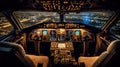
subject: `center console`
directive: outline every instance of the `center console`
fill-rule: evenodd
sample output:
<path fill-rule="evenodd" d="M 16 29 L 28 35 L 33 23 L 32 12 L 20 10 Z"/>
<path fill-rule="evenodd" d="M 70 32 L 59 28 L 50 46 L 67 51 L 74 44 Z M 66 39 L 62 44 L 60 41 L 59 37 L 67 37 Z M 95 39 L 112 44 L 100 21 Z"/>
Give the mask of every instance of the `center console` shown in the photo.
<path fill-rule="evenodd" d="M 62 65 L 60 64 L 68 65 L 66 64 L 70 65 L 68 64 L 77 65 L 77 63 L 73 55 L 74 48 L 73 47 L 73 43 L 71 42 L 51 42 L 51 48 L 50 46 L 51 53 L 51 57 L 53 57 L 53 59 L 52 59 L 54 64 L 59 64 Z"/>

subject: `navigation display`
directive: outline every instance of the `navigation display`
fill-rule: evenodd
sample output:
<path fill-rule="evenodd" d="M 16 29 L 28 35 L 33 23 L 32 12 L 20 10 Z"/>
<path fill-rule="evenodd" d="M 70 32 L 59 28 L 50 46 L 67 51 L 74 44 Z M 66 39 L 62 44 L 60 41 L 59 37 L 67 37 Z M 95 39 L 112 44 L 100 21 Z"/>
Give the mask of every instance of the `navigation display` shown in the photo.
<path fill-rule="evenodd" d="M 46 30 L 44 30 L 42 31 L 43 35 L 47 35 L 48 33 L 48 31 Z"/>
<path fill-rule="evenodd" d="M 50 33 L 50 40 L 52 41 L 56 41 L 56 31 L 55 30 L 51 30 Z"/>
<path fill-rule="evenodd" d="M 71 41 L 72 39 L 72 32 L 74 31 L 70 30 L 67 30 L 66 33 L 66 39 L 67 41 Z"/>

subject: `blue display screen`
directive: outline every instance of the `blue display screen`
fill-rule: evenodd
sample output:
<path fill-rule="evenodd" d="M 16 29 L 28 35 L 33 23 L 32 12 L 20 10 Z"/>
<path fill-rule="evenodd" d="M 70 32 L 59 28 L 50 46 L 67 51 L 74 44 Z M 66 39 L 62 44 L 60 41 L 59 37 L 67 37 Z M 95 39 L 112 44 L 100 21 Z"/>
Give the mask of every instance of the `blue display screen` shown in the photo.
<path fill-rule="evenodd" d="M 48 33 L 48 31 L 47 30 L 43 30 L 43 35 L 47 35 Z"/>
<path fill-rule="evenodd" d="M 80 35 L 80 30 L 76 30 L 75 33 L 75 35 Z"/>

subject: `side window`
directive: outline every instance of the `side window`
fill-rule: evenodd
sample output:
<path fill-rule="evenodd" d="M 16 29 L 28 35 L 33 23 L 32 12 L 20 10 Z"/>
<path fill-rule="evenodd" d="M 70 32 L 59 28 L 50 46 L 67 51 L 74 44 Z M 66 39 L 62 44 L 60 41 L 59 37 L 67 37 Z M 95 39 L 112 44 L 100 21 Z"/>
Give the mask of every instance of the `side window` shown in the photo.
<path fill-rule="evenodd" d="M 120 38 L 120 19 L 112 28 L 111 26 L 110 32 L 119 38 Z"/>
<path fill-rule="evenodd" d="M 0 37 L 1 37 L 10 33 L 13 29 L 13 27 L 3 14 L 0 12 Z"/>

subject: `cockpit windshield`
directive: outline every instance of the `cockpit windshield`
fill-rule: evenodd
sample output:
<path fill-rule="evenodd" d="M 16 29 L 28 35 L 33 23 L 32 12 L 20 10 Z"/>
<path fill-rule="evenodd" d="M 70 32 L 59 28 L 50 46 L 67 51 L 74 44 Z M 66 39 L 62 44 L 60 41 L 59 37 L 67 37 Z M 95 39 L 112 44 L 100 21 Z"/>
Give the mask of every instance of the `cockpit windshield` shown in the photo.
<path fill-rule="evenodd" d="M 103 11 L 99 12 L 82 12 L 78 13 L 72 12 L 64 15 L 64 22 L 70 22 L 81 23 L 92 26 L 98 28 L 102 28 L 103 26 L 106 22 L 113 14 L 113 12 L 109 11 Z"/>
<path fill-rule="evenodd" d="M 78 13 L 74 12 L 70 12 L 62 15 L 64 16 L 62 17 L 60 17 L 60 14 L 56 12 L 52 12 L 38 11 L 15 11 L 14 13 L 15 15 L 21 23 L 23 27 L 24 28 L 32 26 L 40 23 L 47 22 L 60 22 L 60 18 L 63 18 L 63 22 L 68 22 L 77 23 L 81 23 L 91 26 L 98 28 L 102 28 L 108 19 L 112 16 L 114 12 L 110 11 L 94 11 L 80 12 Z"/>
<path fill-rule="evenodd" d="M 15 14 L 15 15 L 21 23 L 24 28 L 29 27 L 40 23 L 47 22 L 51 22 L 49 21 L 55 22 L 59 22 L 60 20 L 59 14 L 55 12 L 46 12 L 32 11 L 17 11 L 13 13 Z"/>

